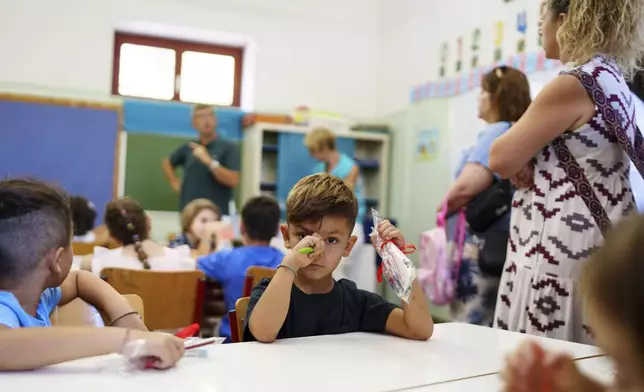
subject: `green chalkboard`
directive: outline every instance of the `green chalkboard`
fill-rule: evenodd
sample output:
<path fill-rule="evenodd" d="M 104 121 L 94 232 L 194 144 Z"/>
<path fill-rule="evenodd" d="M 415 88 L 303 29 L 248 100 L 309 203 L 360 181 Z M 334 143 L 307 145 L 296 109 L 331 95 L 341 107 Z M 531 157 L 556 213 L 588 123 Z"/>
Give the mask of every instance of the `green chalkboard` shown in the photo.
<path fill-rule="evenodd" d="M 162 160 L 183 144 L 191 139 L 186 137 L 168 136 L 155 134 L 135 133 L 128 133 L 127 138 L 124 193 L 136 199 L 146 210 L 177 211 L 179 204 L 179 197 L 170 187 L 165 178 L 161 165 Z M 180 168 L 176 174 L 181 175 Z"/>
<path fill-rule="evenodd" d="M 183 144 L 194 139 L 187 137 L 140 133 L 127 133 L 124 194 L 135 198 L 146 210 L 167 211 L 177 211 L 179 204 L 179 195 L 172 190 L 166 180 L 161 167 L 162 160 Z M 239 211 L 240 207 L 240 195 L 239 186 L 233 190 L 233 197 Z M 177 176 L 182 177 L 181 168 L 177 168 Z"/>

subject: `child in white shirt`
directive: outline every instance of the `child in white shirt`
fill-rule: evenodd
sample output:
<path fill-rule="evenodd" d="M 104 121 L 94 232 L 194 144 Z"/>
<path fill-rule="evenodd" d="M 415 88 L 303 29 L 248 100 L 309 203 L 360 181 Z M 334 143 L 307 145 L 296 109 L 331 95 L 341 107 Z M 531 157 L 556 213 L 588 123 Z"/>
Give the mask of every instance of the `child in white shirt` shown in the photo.
<path fill-rule="evenodd" d="M 147 269 L 165 271 L 194 270 L 196 265 L 195 261 L 191 256 L 189 246 L 185 245 L 172 249 L 157 243 L 149 239 L 150 225 L 149 219 L 138 202 L 130 197 L 125 197 L 112 201 L 107 206 L 104 220 L 112 239 L 122 246 L 114 249 L 108 249 L 101 247 L 95 247 L 91 267 L 92 272 L 98 276 L 103 268 Z"/>

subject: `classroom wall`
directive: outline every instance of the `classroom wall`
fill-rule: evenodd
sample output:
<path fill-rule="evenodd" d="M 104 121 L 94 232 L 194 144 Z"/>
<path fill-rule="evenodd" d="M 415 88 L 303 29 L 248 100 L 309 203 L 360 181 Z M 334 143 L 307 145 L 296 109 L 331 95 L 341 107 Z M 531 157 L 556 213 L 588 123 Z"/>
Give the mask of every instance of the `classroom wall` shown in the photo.
<path fill-rule="evenodd" d="M 400 0 L 395 2 L 380 0 L 380 9 L 378 22 L 381 43 L 379 57 L 379 85 L 377 105 L 379 115 L 386 115 L 404 110 L 409 104 L 410 89 L 415 85 L 440 79 L 441 55 L 441 45 L 446 42 L 448 51 L 445 61 L 446 77 L 456 77 L 456 62 L 460 57 L 463 62 L 463 72 L 470 72 L 471 68 L 473 33 L 474 29 L 480 29 L 479 49 L 476 53 L 479 60 L 479 65 L 491 65 L 494 61 L 495 47 L 500 46 L 503 59 L 516 53 L 518 41 L 525 36 L 517 29 L 517 14 L 526 11 L 525 50 L 528 54 L 540 51 L 537 31 L 538 15 L 540 2 L 532 0 L 497 0 L 482 2 L 478 0 L 459 0 L 450 2 L 435 0 Z M 503 22 L 502 34 L 498 35 L 497 22 Z M 458 43 L 459 36 L 462 40 L 462 50 L 459 56 Z"/>
<path fill-rule="evenodd" d="M 377 8 L 371 0 L 303 0 L 295 2 L 288 0 L 123 0 L 101 1 L 71 0 L 3 0 L 0 15 L 0 47 L 6 55 L 0 63 L 0 88 L 4 90 L 22 90 L 59 89 L 73 92 L 74 96 L 88 95 L 106 98 L 111 92 L 113 41 L 114 29 L 121 29 L 209 41 L 232 42 L 249 46 L 244 79 L 247 108 L 265 111 L 289 111 L 300 104 L 306 104 L 317 110 L 330 111 L 362 118 L 375 117 L 377 44 L 376 23 Z"/>
<path fill-rule="evenodd" d="M 436 207 L 440 205 L 443 191 L 449 184 L 449 117 L 444 115 L 449 109 L 449 100 L 445 99 L 427 100 L 403 111 L 381 118 L 393 128 L 392 164 L 390 179 L 390 216 L 397 219 L 400 228 L 410 243 L 418 244 L 420 233 L 434 226 Z M 418 136 L 428 132 L 436 132 L 435 151 L 425 157 L 419 154 L 419 144 L 424 140 Z M 448 317 L 446 308 L 432 307 L 432 313 L 441 317 Z M 387 288 L 385 292 L 388 299 L 395 302 L 395 294 Z M 414 262 L 418 262 L 418 254 L 409 256 Z"/>

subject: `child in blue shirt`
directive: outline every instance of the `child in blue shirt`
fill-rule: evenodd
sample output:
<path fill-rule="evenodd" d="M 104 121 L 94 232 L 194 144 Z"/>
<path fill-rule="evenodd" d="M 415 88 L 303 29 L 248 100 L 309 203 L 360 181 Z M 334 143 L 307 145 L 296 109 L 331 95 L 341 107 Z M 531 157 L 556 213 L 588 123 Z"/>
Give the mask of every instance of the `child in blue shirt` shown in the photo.
<path fill-rule="evenodd" d="M 283 252 L 270 246 L 270 242 L 277 232 L 281 213 L 279 206 L 276 201 L 269 197 L 261 196 L 250 199 L 244 206 L 241 215 L 241 232 L 244 239 L 244 246 L 225 251 L 221 251 L 198 259 L 197 266 L 209 277 L 216 280 L 223 286 L 225 303 L 228 310 L 234 309 L 236 301 L 243 295 L 243 290 L 247 269 L 252 266 L 275 268 L 280 264 L 283 258 Z M 231 332 L 228 318 L 224 317 L 220 326 L 219 335 L 226 338 L 226 342 L 230 342 Z"/>
<path fill-rule="evenodd" d="M 70 271 L 72 263 L 72 215 L 69 198 L 62 190 L 38 180 L 0 180 L 0 371 L 32 369 L 71 360 L 114 353 L 122 353 L 131 340 L 144 341 L 142 356 L 155 358 L 155 368 L 166 368 L 175 364 L 183 355 L 183 341 L 165 334 L 148 332 L 145 326 L 126 300 L 104 281 L 85 271 Z M 78 297 L 105 313 L 112 322 L 105 328 L 74 327 L 32 328 L 27 327 L 51 327 L 50 316 L 55 307 L 65 305 Z"/>

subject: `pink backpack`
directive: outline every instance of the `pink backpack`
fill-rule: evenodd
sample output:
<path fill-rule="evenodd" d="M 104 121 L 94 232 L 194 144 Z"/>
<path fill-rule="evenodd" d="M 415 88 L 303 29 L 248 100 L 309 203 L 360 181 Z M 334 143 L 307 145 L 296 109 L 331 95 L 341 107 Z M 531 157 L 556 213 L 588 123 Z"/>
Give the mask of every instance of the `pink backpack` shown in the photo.
<path fill-rule="evenodd" d="M 457 283 L 463 251 L 466 229 L 465 215 L 463 211 L 459 212 L 458 222 L 456 227 L 454 244 L 450 247 L 447 235 L 447 204 L 445 203 L 442 210 L 437 217 L 437 228 L 421 233 L 419 252 L 419 265 L 418 278 L 424 293 L 435 305 L 448 305 L 456 298 Z"/>

